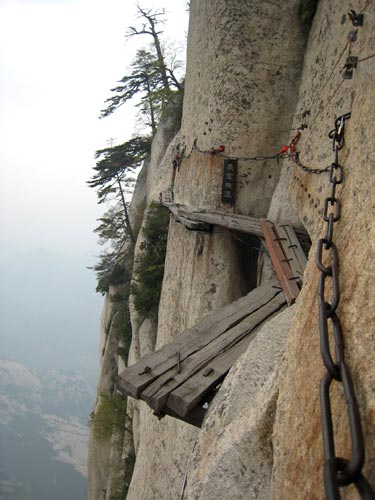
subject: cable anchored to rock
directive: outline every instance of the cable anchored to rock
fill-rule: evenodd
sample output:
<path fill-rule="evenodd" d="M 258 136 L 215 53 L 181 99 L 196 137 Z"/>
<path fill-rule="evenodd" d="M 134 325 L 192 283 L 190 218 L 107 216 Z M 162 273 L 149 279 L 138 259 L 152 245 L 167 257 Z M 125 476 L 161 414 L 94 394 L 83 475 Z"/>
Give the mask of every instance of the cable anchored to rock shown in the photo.
<path fill-rule="evenodd" d="M 289 158 L 293 157 L 294 153 L 281 152 L 273 155 L 267 156 L 263 155 L 255 156 L 243 156 L 229 155 L 225 154 L 225 147 L 226 146 L 222 145 L 205 150 L 200 149 L 197 144 L 197 139 L 195 139 L 192 148 L 188 154 L 185 153 L 185 148 L 181 148 L 180 144 L 177 148 L 178 152 L 177 152 L 173 161 L 173 165 L 175 168 L 179 166 L 182 160 L 190 158 L 194 151 L 195 152 L 205 155 L 212 156 L 217 156 L 224 159 L 234 159 L 240 161 L 254 161 L 277 160 Z"/>

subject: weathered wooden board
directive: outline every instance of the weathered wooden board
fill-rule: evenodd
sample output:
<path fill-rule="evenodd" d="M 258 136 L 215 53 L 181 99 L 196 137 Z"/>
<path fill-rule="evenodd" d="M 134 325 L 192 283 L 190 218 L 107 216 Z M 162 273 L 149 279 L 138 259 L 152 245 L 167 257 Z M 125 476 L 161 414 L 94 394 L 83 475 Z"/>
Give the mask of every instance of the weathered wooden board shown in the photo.
<path fill-rule="evenodd" d="M 212 226 L 208 223 L 202 222 L 195 220 L 190 219 L 183 216 L 179 216 L 176 220 L 178 221 L 185 226 L 188 230 L 209 232 L 212 230 Z"/>
<path fill-rule="evenodd" d="M 165 408 L 163 413 L 159 414 L 155 413 L 155 415 L 161 418 L 166 415 L 182 420 L 188 423 L 197 427 L 201 427 L 203 422 L 206 411 L 203 407 L 198 404 L 188 413 L 183 417 L 182 417 L 169 408 Z"/>
<path fill-rule="evenodd" d="M 300 291 L 290 265 L 289 258 L 285 255 L 280 238 L 282 238 L 278 233 L 274 225 L 265 219 L 261 219 L 261 225 L 265 240 L 266 245 L 270 255 L 274 269 L 285 294 L 288 304 L 289 305 L 293 304 L 298 296 Z M 286 237 L 283 237 L 283 241 L 285 241 Z"/>
<path fill-rule="evenodd" d="M 210 359 L 204 360 L 204 356 L 199 360 L 200 356 L 196 356 L 198 362 L 202 362 L 201 368 L 193 374 L 190 366 L 184 382 L 170 392 L 167 399 L 167 407 L 171 409 L 182 417 L 191 411 L 202 398 L 222 380 L 241 354 L 245 352 L 249 344 L 254 337 L 257 329 L 265 320 L 274 314 L 287 304 L 283 294 L 279 293 L 274 299 L 267 304 L 257 313 L 247 318 L 239 325 L 228 332 L 228 336 L 232 335 L 236 337 L 236 341 L 231 342 L 226 349 L 222 349 L 216 356 Z M 185 369 L 183 365 L 182 372 L 176 378 L 176 383 L 180 379 L 184 379 Z M 236 331 L 240 327 L 244 330 L 244 335 L 238 335 Z"/>
<path fill-rule="evenodd" d="M 198 230 L 209 231 L 211 226 L 216 225 L 241 232 L 257 236 L 263 238 L 264 236 L 261 226 L 260 219 L 242 215 L 215 211 L 195 211 L 184 205 L 179 205 L 172 202 L 164 202 L 164 204 L 179 221 L 189 229 Z M 303 249 L 307 250 L 311 247 L 311 242 L 307 233 L 301 229 L 293 229 Z M 202 225 L 194 225 L 194 221 L 197 224 L 200 222 Z"/>
<path fill-rule="evenodd" d="M 260 226 L 260 221 L 256 218 L 248 217 L 236 214 L 217 212 L 186 212 L 182 209 L 181 213 L 184 217 L 193 219 L 199 221 L 208 223 L 212 225 L 216 225 L 241 232 L 254 235 L 259 237 L 263 236 Z"/>
<path fill-rule="evenodd" d="M 218 385 L 223 379 L 235 362 L 247 349 L 255 333 L 246 336 L 236 344 L 231 349 L 226 351 L 214 358 L 203 368 L 170 393 L 167 399 L 167 411 L 172 411 L 182 419 L 201 401 L 204 396 Z"/>
<path fill-rule="evenodd" d="M 156 379 L 172 368 L 177 366 L 177 352 L 180 363 L 189 356 L 200 350 L 229 329 L 260 308 L 277 294 L 277 290 L 273 286 L 278 287 L 277 283 L 263 285 L 252 291 L 247 295 L 224 307 L 220 310 L 208 316 L 192 328 L 180 333 L 175 340 L 161 349 L 145 356 L 137 363 L 125 369 L 119 376 L 117 382 L 118 389 L 124 394 L 139 398 L 142 391 Z"/>
<path fill-rule="evenodd" d="M 179 372 L 175 367 L 165 373 L 144 389 L 140 396 L 142 400 L 146 401 L 151 408 L 158 412 L 163 410 L 166 404 L 169 393 L 187 380 L 200 370 L 208 365 L 212 359 L 221 354 L 228 353 L 225 358 L 226 364 L 223 368 L 222 374 L 225 375 L 226 372 L 240 355 L 235 351 L 233 356 L 231 352 L 235 345 L 262 323 L 271 315 L 281 308 L 285 303 L 284 295 L 275 289 L 274 296 L 251 314 L 245 318 L 238 324 L 220 335 L 204 347 L 185 359 L 181 364 Z"/>
<path fill-rule="evenodd" d="M 308 253 L 311 247 L 311 240 L 307 232 L 303 229 L 293 227 L 294 231 L 299 242 L 304 252 Z"/>
<path fill-rule="evenodd" d="M 288 260 L 293 274 L 295 278 L 300 278 L 296 280 L 300 286 L 302 283 L 305 268 L 307 264 L 307 260 L 292 226 L 285 224 L 275 224 L 276 231 L 282 239 L 280 242 L 283 248 L 285 254 Z"/>
<path fill-rule="evenodd" d="M 212 230 L 212 225 L 208 224 L 208 223 L 193 219 L 194 218 L 188 218 L 183 215 L 176 205 L 172 202 L 167 201 L 162 204 L 169 209 L 174 216 L 176 221 L 184 225 L 187 229 L 197 231 L 203 231 L 208 232 Z"/>

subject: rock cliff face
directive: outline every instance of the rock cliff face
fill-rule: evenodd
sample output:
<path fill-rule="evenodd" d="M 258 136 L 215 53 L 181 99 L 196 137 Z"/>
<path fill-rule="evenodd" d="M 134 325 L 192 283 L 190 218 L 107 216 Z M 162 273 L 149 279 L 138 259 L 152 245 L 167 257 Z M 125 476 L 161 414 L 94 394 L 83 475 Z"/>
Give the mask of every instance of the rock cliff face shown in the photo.
<path fill-rule="evenodd" d="M 303 130 L 298 147 L 303 164 L 322 169 L 333 162 L 333 152 L 327 135 L 336 117 L 351 110 L 352 115 L 346 126 L 345 145 L 339 157 L 344 169 L 344 183 L 337 187 L 342 206 L 341 219 L 335 226 L 334 239 L 339 251 L 341 299 L 339 311 L 344 333 L 346 358 L 352 372 L 363 424 L 367 455 L 364 473 L 375 485 L 375 433 L 373 427 L 375 408 L 372 326 L 374 318 L 375 234 L 372 167 L 375 159 L 374 128 L 370 111 L 375 89 L 375 58 L 359 62 L 352 79 L 343 80 L 340 72 L 349 49 L 348 34 L 355 27 L 342 17 L 352 8 L 364 8 L 345 0 L 320 0 L 306 46 L 306 37 L 298 15 L 300 0 L 287 0 L 281 4 L 272 1 L 192 0 L 188 41 L 188 59 L 182 125 L 175 137 L 169 123 L 157 133 L 144 187 L 137 192 L 135 199 L 157 200 L 160 192 L 171 187 L 172 161 L 178 147 L 186 152 L 174 179 L 174 201 L 195 208 L 224 210 L 304 226 L 313 240 L 302 290 L 296 304 L 262 326 L 246 352 L 235 364 L 211 404 L 201 430 L 167 416 L 159 421 L 144 403 L 130 402 L 136 460 L 127 498 L 131 500 L 204 500 L 233 498 L 286 499 L 324 498 L 322 473 L 323 459 L 320 424 L 319 382 L 324 373 L 319 346 L 317 288 L 319 274 L 315 265 L 316 243 L 325 231 L 321 215 L 324 197 L 329 196 L 328 174 L 312 175 L 288 160 L 239 161 L 236 206 L 221 205 L 222 158 L 200 152 L 223 144 L 228 157 L 272 156 L 296 135 L 290 130 L 300 126 L 302 111 L 310 110 L 308 128 Z M 171 217 L 164 276 L 157 329 L 147 318 L 142 322 L 132 309 L 133 345 L 130 357 L 133 362 L 152 349 L 165 344 L 206 315 L 235 300 L 254 286 L 254 273 L 264 281 L 272 271 L 269 264 L 257 271 L 257 252 L 248 249 L 243 238 L 231 230 L 215 229 L 210 233 L 188 231 Z M 349 457 L 351 447 L 344 399 L 335 386 L 332 404 L 339 456 Z M 350 49 L 362 59 L 375 53 L 375 5 L 366 5 L 365 21 Z M 111 448 L 96 448 L 92 442 L 92 474 L 90 499 L 103 498 Z M 102 358 L 102 385 L 112 361 Z M 345 498 L 356 498 L 353 487 L 346 489 Z"/>

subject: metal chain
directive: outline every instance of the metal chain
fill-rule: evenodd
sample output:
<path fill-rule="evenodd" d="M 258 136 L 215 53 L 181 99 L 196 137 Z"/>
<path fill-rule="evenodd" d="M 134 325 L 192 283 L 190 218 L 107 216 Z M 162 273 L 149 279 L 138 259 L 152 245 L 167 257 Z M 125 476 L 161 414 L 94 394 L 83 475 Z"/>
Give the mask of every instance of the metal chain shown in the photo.
<path fill-rule="evenodd" d="M 214 156 L 218 156 L 224 159 L 236 159 L 239 161 L 263 161 L 271 159 L 279 160 L 282 159 L 294 158 L 294 154 L 277 154 L 270 156 L 239 157 L 232 155 L 227 155 L 223 154 L 225 149 L 223 145 L 216 149 L 212 148 L 208 150 L 201 150 L 197 145 L 197 140 L 195 140 L 191 149 L 189 153 L 185 155 L 185 149 L 183 146 L 182 150 L 178 149 L 178 153 L 176 154 L 175 161 L 181 162 L 182 159 L 188 159 L 192 154 L 195 151 L 201 154 Z"/>
<path fill-rule="evenodd" d="M 350 118 L 350 113 L 341 116 L 335 120 L 335 127 L 328 136 L 333 140 L 334 161 L 329 168 L 329 181 L 331 185 L 330 196 L 324 200 L 323 219 L 327 223 L 325 237 L 318 240 L 316 265 L 321 272 L 318 289 L 320 344 L 320 348 L 323 361 L 327 371 L 321 382 L 320 389 L 321 413 L 324 456 L 324 482 L 327 500 L 340 500 L 339 488 L 354 484 L 362 500 L 375 499 L 375 493 L 368 481 L 361 473 L 365 460 L 365 449 L 359 411 L 350 369 L 345 361 L 344 342 L 341 324 L 337 311 L 340 300 L 339 273 L 339 259 L 336 245 L 333 241 L 334 225 L 340 218 L 340 201 L 336 194 L 336 186 L 343 183 L 343 169 L 338 160 L 338 154 L 344 143 L 345 122 Z M 342 385 L 347 406 L 348 417 L 351 440 L 351 455 L 350 461 L 336 456 L 330 393 L 330 387 L 334 380 Z M 335 355 L 331 353 L 329 334 L 329 322 L 333 332 L 334 347 Z M 326 296 L 327 282 L 331 281 L 332 295 L 330 301 Z M 324 264 L 322 260 L 330 260 L 330 265 Z M 322 259 L 325 252 L 327 259 Z"/>
<path fill-rule="evenodd" d="M 223 155 L 219 155 L 222 157 L 226 159 L 236 159 L 239 161 L 262 161 L 266 160 L 273 159 L 277 160 L 290 158 L 294 157 L 294 154 L 284 154 L 282 155 L 277 154 L 270 156 L 266 156 L 246 157 L 238 157 Z"/>
<path fill-rule="evenodd" d="M 296 151 L 293 157 L 294 162 L 305 172 L 307 172 L 313 174 L 321 174 L 330 170 L 331 169 L 331 165 L 321 169 L 308 167 L 302 164 L 300 160 L 299 154 L 301 154 L 297 151 Z"/>

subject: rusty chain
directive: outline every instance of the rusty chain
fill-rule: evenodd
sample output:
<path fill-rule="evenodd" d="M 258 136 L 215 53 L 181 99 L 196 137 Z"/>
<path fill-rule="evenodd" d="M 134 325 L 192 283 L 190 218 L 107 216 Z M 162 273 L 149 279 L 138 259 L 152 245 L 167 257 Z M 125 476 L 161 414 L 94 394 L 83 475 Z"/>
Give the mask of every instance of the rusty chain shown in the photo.
<path fill-rule="evenodd" d="M 305 172 L 312 174 L 321 174 L 330 170 L 331 169 L 331 165 L 328 166 L 321 169 L 308 167 L 302 164 L 299 154 L 301 154 L 297 151 L 296 151 L 293 157 L 294 164 L 295 162 L 297 166 L 298 166 Z"/>
<path fill-rule="evenodd" d="M 343 332 L 337 310 L 340 300 L 339 273 L 339 261 L 337 248 L 333 240 L 334 224 L 340 220 L 340 201 L 336 194 L 336 186 L 343 183 L 343 168 L 339 163 L 338 155 L 344 144 L 345 123 L 352 115 L 348 113 L 341 116 L 335 120 L 335 127 L 329 135 L 333 142 L 334 160 L 329 170 L 329 181 L 331 185 L 330 197 L 325 198 L 323 212 L 323 220 L 327 223 L 325 237 L 318 240 L 316 265 L 321 272 L 318 289 L 320 344 L 321 355 L 327 372 L 321 381 L 320 390 L 321 414 L 324 457 L 324 482 L 327 500 L 340 500 L 339 488 L 354 484 L 362 500 L 375 499 L 375 493 L 368 481 L 361 472 L 365 461 L 365 449 L 359 411 L 350 369 L 345 359 Z M 351 441 L 351 456 L 349 460 L 336 456 L 330 393 L 330 388 L 333 381 L 341 383 L 346 401 Z M 335 355 L 332 354 L 330 346 L 329 322 L 333 332 L 334 347 Z M 326 296 L 326 283 L 331 280 L 332 294 L 330 302 Z M 323 252 L 327 253 L 326 258 L 331 261 L 328 266 L 323 263 Z"/>
<path fill-rule="evenodd" d="M 294 154 L 285 153 L 287 154 L 275 154 L 271 156 L 253 156 L 253 157 L 229 155 L 224 154 L 225 148 L 224 146 L 220 146 L 217 148 L 211 148 L 207 150 L 203 150 L 198 147 L 197 143 L 197 139 L 195 139 L 190 151 L 188 154 L 186 154 L 185 147 L 180 145 L 177 148 L 177 153 L 175 157 L 174 161 L 180 163 L 182 159 L 186 159 L 190 158 L 193 152 L 197 152 L 201 154 L 213 156 L 218 156 L 224 159 L 236 159 L 239 161 L 262 161 L 274 159 L 277 160 L 283 159 L 294 158 Z"/>

